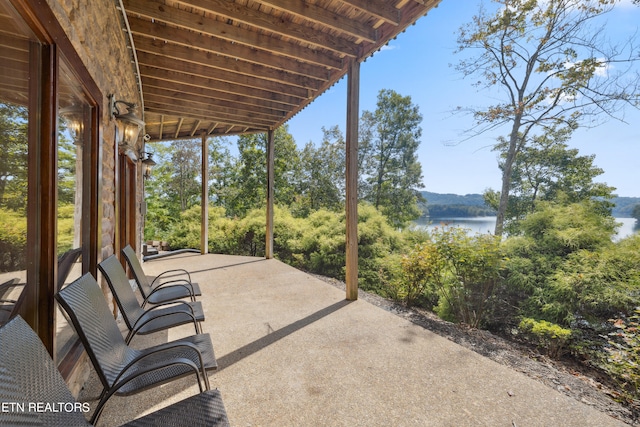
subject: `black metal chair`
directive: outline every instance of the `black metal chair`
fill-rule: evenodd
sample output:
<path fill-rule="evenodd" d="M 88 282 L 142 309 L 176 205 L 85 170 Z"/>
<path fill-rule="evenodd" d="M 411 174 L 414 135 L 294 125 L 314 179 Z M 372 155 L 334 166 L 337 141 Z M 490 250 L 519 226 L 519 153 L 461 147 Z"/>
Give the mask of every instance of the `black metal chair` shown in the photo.
<path fill-rule="evenodd" d="M 88 405 L 76 402 L 42 343 L 36 334 L 20 316 L 16 316 L 12 321 L 0 328 L 0 399 L 5 405 L 0 413 L 0 425 L 5 426 L 86 427 L 92 425 L 85 419 L 84 412 L 88 410 Z M 230 426 L 219 390 L 211 390 L 193 396 L 126 424 L 124 426 L 180 426 L 185 427 Z"/>
<path fill-rule="evenodd" d="M 204 313 L 200 302 L 175 301 L 153 306 L 146 310 L 141 307 L 121 264 L 115 255 L 111 255 L 97 266 L 103 274 L 115 298 L 129 332 L 125 339 L 128 344 L 137 333 L 143 335 L 193 322 L 196 333 L 201 333 L 200 322 L 204 321 Z"/>
<path fill-rule="evenodd" d="M 200 296 L 201 292 L 198 283 L 192 282 L 189 272 L 183 269 L 175 269 L 166 271 L 155 277 L 151 283 L 150 283 L 132 247 L 128 245 L 121 251 L 132 272 L 136 282 L 144 299 L 142 306 L 144 307 L 147 303 L 156 304 L 180 299 L 189 298 L 194 302 L 196 296 Z M 163 275 L 186 275 L 186 278 L 180 278 L 163 281 Z"/>
<path fill-rule="evenodd" d="M 18 312 L 26 295 L 25 290 L 26 285 L 23 283 L 19 283 L 19 278 L 13 278 L 0 284 L 0 325 L 6 323 L 15 316 Z"/>
<path fill-rule="evenodd" d="M 82 254 L 82 248 L 76 248 L 68 251 L 62 254 L 58 258 L 57 288 L 58 292 L 63 286 L 72 269 L 74 264 Z"/>
<path fill-rule="evenodd" d="M 113 394 L 122 395 L 131 395 L 193 373 L 201 390 L 210 388 L 206 371 L 216 369 L 217 365 L 209 334 L 199 334 L 144 349 L 133 349 L 127 345 L 107 304 L 102 291 L 93 276 L 87 273 L 58 292 L 56 298 L 69 317 L 86 350 L 104 388 L 94 415 L 94 420 L 100 413 L 104 405 Z"/>

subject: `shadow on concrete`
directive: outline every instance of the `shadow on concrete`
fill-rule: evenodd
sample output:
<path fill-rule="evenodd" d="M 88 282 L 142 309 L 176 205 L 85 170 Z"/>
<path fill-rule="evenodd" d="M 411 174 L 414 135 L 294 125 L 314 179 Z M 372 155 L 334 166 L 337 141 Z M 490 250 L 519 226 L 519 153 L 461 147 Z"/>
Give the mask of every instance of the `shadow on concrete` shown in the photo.
<path fill-rule="evenodd" d="M 224 269 L 233 267 L 237 267 L 252 263 L 263 262 L 267 260 L 266 258 L 260 258 L 253 260 L 240 262 L 231 264 L 227 264 L 198 270 L 188 270 L 189 274 L 193 274 Z M 184 276 L 184 273 L 178 272 L 161 276 L 167 279 Z M 151 282 L 156 276 L 147 276 Z"/>
<path fill-rule="evenodd" d="M 325 317 L 350 304 L 353 301 L 342 300 L 318 311 L 287 326 L 274 331 L 263 337 L 231 352 L 221 357 L 217 358 L 218 367 L 217 372 L 222 370 L 257 352 L 299 330 Z"/>

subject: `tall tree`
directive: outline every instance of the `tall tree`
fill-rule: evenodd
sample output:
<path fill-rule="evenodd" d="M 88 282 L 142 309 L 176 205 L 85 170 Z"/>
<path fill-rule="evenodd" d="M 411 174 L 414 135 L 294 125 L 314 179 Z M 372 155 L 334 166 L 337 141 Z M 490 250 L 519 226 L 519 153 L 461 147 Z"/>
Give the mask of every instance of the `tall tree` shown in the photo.
<path fill-rule="evenodd" d="M 175 219 L 183 212 L 199 202 L 201 191 L 200 177 L 201 173 L 201 165 L 200 160 L 201 148 L 199 139 L 192 140 L 176 140 L 163 143 L 153 143 L 154 160 L 157 164 L 150 179 L 145 181 L 145 194 L 149 211 L 152 207 L 163 210 L 170 219 Z"/>
<path fill-rule="evenodd" d="M 0 208 L 6 208 L 22 212 L 26 211 L 27 191 L 27 166 L 28 144 L 27 134 L 28 110 L 15 104 L 2 102 L 0 106 L 0 142 L 2 140 L 3 152 L 0 156 Z"/>
<path fill-rule="evenodd" d="M 265 206 L 266 198 L 266 153 L 267 137 L 265 133 L 239 136 L 237 145 L 239 153 L 236 166 L 237 170 L 236 180 L 233 184 L 235 192 L 229 198 L 227 206 L 229 214 L 243 216 L 251 209 Z M 275 202 L 289 205 L 294 199 L 297 193 L 296 183 L 298 178 L 300 165 L 299 155 L 294 139 L 288 131 L 287 124 L 277 128 L 274 134 L 274 194 Z"/>
<path fill-rule="evenodd" d="M 301 167 L 299 186 L 301 198 L 298 202 L 300 214 L 306 215 L 312 211 L 324 208 L 331 210 L 338 210 L 343 204 L 345 195 L 344 182 L 345 158 L 345 143 L 344 138 L 338 127 L 336 126 L 328 129 L 323 128 L 323 142 L 317 147 L 310 141 L 300 153 Z"/>
<path fill-rule="evenodd" d="M 208 139 L 209 161 L 209 175 L 208 180 L 210 191 L 210 202 L 217 206 L 227 207 L 228 200 L 233 193 L 232 185 L 236 178 L 237 171 L 235 161 L 229 149 L 231 142 L 228 137 L 213 137 Z"/>
<path fill-rule="evenodd" d="M 458 52 L 469 51 L 478 52 L 467 59 L 461 60 L 456 68 L 466 76 L 480 76 L 478 86 L 487 89 L 499 89 L 504 96 L 496 104 L 476 109 L 469 109 L 477 122 L 472 133 L 480 133 L 504 125 L 509 125 L 508 135 L 504 140 L 504 161 L 502 169 L 502 181 L 495 233 L 501 236 L 511 188 L 512 170 L 518 155 L 526 145 L 536 128 L 548 129 L 563 125 L 575 126 L 579 125 L 594 126 L 604 117 L 613 117 L 626 105 L 638 105 L 640 93 L 640 74 L 628 72 L 639 58 L 631 42 L 621 48 L 610 45 L 605 38 L 603 27 L 593 27 L 601 16 L 614 8 L 615 0 L 495 0 L 497 11 L 490 15 L 483 9 L 465 26 L 459 30 Z"/>
<path fill-rule="evenodd" d="M 172 142 L 171 147 L 172 148 L 170 167 L 172 168 L 171 177 L 171 181 L 167 182 L 168 190 L 174 199 L 179 201 L 180 212 L 183 212 L 198 202 L 201 192 L 201 184 L 199 181 L 201 173 L 201 165 L 200 161 L 201 147 L 197 140 L 177 140 Z"/>
<path fill-rule="evenodd" d="M 504 228 L 511 234 L 517 234 L 519 230 L 519 222 L 529 214 L 534 212 L 538 201 L 556 201 L 563 204 L 578 203 L 592 199 L 594 206 L 599 206 L 601 214 L 606 216 L 610 215 L 614 188 L 600 182 L 595 182 L 595 178 L 605 173 L 602 169 L 594 165 L 595 155 L 579 156 L 579 149 L 569 148 L 567 144 L 573 129 L 565 127 L 534 138 L 522 148 L 512 168 L 511 185 L 511 193 L 505 214 Z M 490 189 L 484 193 L 485 200 L 492 208 L 498 209 L 500 194 Z M 504 169 L 505 148 L 507 140 L 503 139 L 496 149 L 502 153 L 500 167 Z"/>
<path fill-rule="evenodd" d="M 419 125 L 422 119 L 418 106 L 412 104 L 410 96 L 403 97 L 394 91 L 384 89 L 379 92 L 376 111 L 372 113 L 367 111 L 363 112 L 362 122 L 369 125 L 360 139 L 364 139 L 363 146 L 368 147 L 368 155 L 363 161 L 363 172 L 369 184 L 363 198 L 370 202 L 384 213 L 393 225 L 401 226 L 421 215 L 416 201 L 421 197 L 417 189 L 422 188 L 422 170 L 416 154 L 420 142 L 421 130 Z"/>

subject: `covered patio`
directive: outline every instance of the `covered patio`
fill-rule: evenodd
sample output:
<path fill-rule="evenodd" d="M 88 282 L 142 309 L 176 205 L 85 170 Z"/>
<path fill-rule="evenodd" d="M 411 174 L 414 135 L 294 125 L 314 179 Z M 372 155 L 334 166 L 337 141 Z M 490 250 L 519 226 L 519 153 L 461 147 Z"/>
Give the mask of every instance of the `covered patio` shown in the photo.
<path fill-rule="evenodd" d="M 187 268 L 203 289 L 202 301 L 207 319 L 202 326 L 211 335 L 220 368 L 210 376 L 212 387 L 220 388 L 231 424 L 235 426 L 458 426 L 473 425 L 496 426 L 620 426 L 624 424 L 527 376 L 494 362 L 362 299 L 346 301 L 342 290 L 274 259 L 220 255 L 183 254 L 144 263 L 145 270 L 150 276 L 172 268 Z M 113 398 L 107 406 L 99 425 L 113 426 L 198 392 L 194 380 L 186 378 L 132 397 Z M 193 333 L 192 326 L 134 338 L 132 346 L 173 339 Z M 80 398 L 95 396 L 101 391 L 93 374 Z"/>

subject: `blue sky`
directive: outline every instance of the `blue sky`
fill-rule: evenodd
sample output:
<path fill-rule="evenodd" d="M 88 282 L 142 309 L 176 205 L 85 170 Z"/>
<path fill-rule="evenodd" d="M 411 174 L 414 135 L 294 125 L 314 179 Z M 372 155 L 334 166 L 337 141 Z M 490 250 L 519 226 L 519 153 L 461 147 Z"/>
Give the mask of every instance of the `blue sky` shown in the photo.
<path fill-rule="evenodd" d="M 414 104 L 418 105 L 423 116 L 422 139 L 418 154 L 422 167 L 425 191 L 462 194 L 481 193 L 487 188 L 500 189 L 500 172 L 497 165 L 497 153 L 491 150 L 496 134 L 486 134 L 465 141 L 462 132 L 472 125 L 471 119 L 449 113 L 456 107 L 470 104 L 481 105 L 488 94 L 473 87 L 471 79 L 465 79 L 449 64 L 456 64 L 461 56 L 455 54 L 457 29 L 478 12 L 479 1 L 443 0 L 438 6 L 361 66 L 360 111 L 375 111 L 378 92 L 382 89 L 392 89 L 404 96 L 410 95 Z M 627 108 L 625 115 L 626 123 L 612 120 L 594 129 L 577 130 L 569 144 L 579 149 L 581 155 L 595 154 L 595 164 L 606 172 L 597 179 L 617 188 L 617 195 L 640 197 L 640 112 Z M 322 138 L 322 128 L 337 125 L 344 131 L 346 116 L 346 79 L 343 79 L 288 122 L 290 132 L 301 147 L 310 141 L 319 144 Z M 640 31 L 640 6 L 631 5 L 631 0 L 624 0 L 608 17 L 607 28 L 630 34 Z M 498 134 L 507 134 L 505 128 Z"/>

